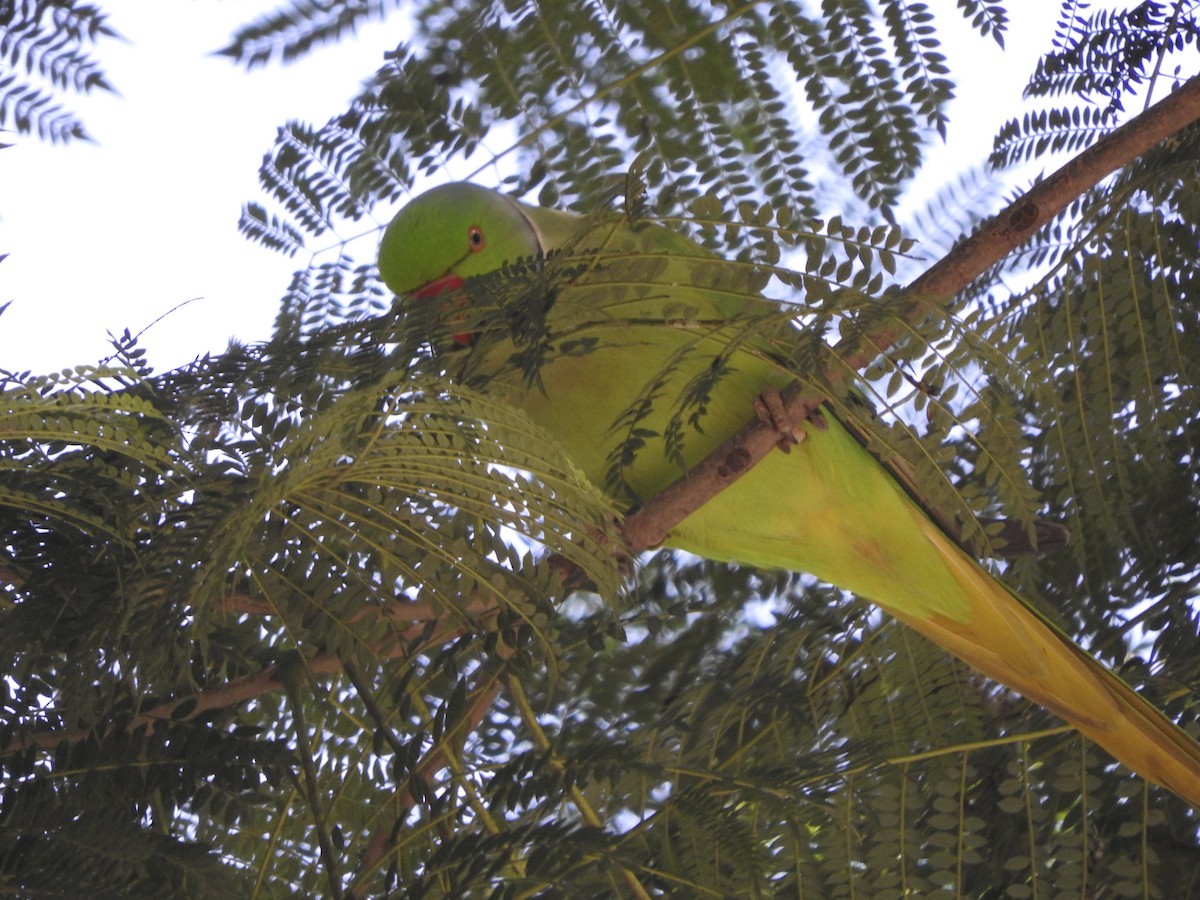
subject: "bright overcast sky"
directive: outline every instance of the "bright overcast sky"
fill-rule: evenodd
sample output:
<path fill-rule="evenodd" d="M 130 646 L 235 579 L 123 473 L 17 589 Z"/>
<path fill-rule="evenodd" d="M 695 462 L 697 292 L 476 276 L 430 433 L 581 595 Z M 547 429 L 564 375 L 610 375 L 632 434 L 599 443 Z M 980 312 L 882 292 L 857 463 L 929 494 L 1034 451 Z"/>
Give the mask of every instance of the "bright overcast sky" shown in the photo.
<path fill-rule="evenodd" d="M 243 239 L 235 229 L 242 202 L 260 199 L 256 170 L 279 125 L 292 118 L 318 123 L 341 111 L 405 33 L 401 14 L 361 29 L 357 37 L 316 52 L 290 67 L 274 64 L 248 74 L 212 52 L 225 44 L 234 27 L 277 5 L 273 0 L 162 2 L 100 0 L 111 24 L 127 42 L 105 41 L 95 51 L 120 96 L 67 97 L 65 105 L 79 113 L 97 143 L 53 146 L 29 138 L 7 139 L 18 146 L 0 152 L 0 251 L 10 254 L 0 265 L 0 302 L 13 301 L 0 320 L 0 368 L 43 372 L 96 361 L 108 354 L 107 333 L 138 332 L 186 301 L 145 333 L 141 341 L 156 369 L 178 366 L 206 352 L 220 351 L 232 336 L 250 342 L 268 339 L 279 300 L 302 256 L 292 260 Z M 987 152 L 998 125 L 1021 110 L 1020 91 L 1038 55 L 1048 49 L 1057 3 L 1026 4 L 1002 54 L 990 40 L 957 33 L 947 52 L 960 94 L 951 109 L 950 148 L 933 147 L 922 185 L 929 190 Z M 953 12 L 938 23 L 954 24 Z"/>

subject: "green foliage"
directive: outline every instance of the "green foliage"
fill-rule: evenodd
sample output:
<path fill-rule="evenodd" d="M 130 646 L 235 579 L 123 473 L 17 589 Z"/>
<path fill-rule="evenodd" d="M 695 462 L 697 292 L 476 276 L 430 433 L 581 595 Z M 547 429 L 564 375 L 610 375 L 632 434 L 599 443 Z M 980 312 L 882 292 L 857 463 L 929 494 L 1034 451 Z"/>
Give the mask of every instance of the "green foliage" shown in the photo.
<path fill-rule="evenodd" d="M 652 182 L 690 198 L 712 191 L 737 199 L 766 196 L 811 215 L 827 197 L 814 186 L 812 155 L 844 176 L 861 202 L 886 213 L 920 160 L 920 146 L 927 128 L 942 129 L 951 88 L 929 12 L 923 4 L 887 4 L 883 16 L 862 5 L 830 6 L 829 16 L 815 16 L 797 2 L 720 7 L 676 1 L 648 7 L 619 4 L 497 4 L 478 2 L 416 16 L 419 34 L 411 45 L 401 45 L 350 109 L 320 129 L 289 123 L 263 170 L 264 186 L 307 229 L 319 234 L 338 215 L 357 221 L 380 202 L 394 201 L 415 175 L 459 154 L 468 155 L 484 137 L 507 125 L 521 131 L 508 169 L 518 171 L 523 192 L 538 186 L 541 201 L 553 205 L 571 195 L 591 204 L 608 189 L 608 174 L 623 170 L 635 152 L 656 161 Z M 301 52 L 289 35 L 318 27 L 321 20 L 296 14 L 290 29 L 275 28 L 279 56 Z M 792 84 L 802 88 L 812 112 L 802 110 Z"/>
<path fill-rule="evenodd" d="M 1144 1 L 1120 10 L 1106 9 L 1089 12 L 1087 3 L 1065 3 L 1056 31 L 1055 50 L 1043 57 L 1031 79 L 1028 90 L 1029 96 L 1050 96 L 1070 94 L 1107 103 L 1109 110 L 1123 109 L 1122 101 L 1149 80 L 1151 84 L 1161 76 L 1169 60 L 1196 43 L 1200 32 L 1193 10 L 1185 4 Z M 1175 76 L 1181 75 L 1181 68 L 1176 67 Z"/>
<path fill-rule="evenodd" d="M 291 61 L 322 45 L 352 36 L 359 23 L 374 18 L 383 18 L 390 8 L 402 5 L 396 0 L 345 0 L 339 3 L 320 2 L 316 0 L 292 0 L 290 7 L 276 11 L 238 29 L 229 45 L 219 52 L 250 69 L 275 60 Z"/>
<path fill-rule="evenodd" d="M 0 884 L 19 895 L 58 894 L 84 883 L 97 895 L 614 896 L 1185 896 L 1198 895 L 1195 811 L 1124 773 L 1048 714 L 989 684 L 872 608 L 799 575 L 750 571 L 663 553 L 622 568 L 611 507 L 540 431 L 476 379 L 435 303 L 393 309 L 371 263 L 336 253 L 299 270 L 282 302 L 273 340 L 156 375 L 126 334 L 106 363 L 49 376 L 3 373 L 0 438 Z M 490 3 L 416 3 L 417 38 L 395 51 L 348 110 L 322 126 L 286 124 L 261 171 L 265 191 L 281 210 L 248 203 L 242 227 L 251 238 L 293 255 L 314 235 L 332 244 L 402 199 L 419 177 L 474 170 L 543 202 L 661 221 L 721 252 L 674 269 L 646 256 L 611 262 L 604 275 L 652 293 L 657 279 L 681 277 L 790 301 L 777 318 L 729 323 L 730 346 L 796 317 L 812 330 L 791 361 L 809 379 L 833 342 L 897 325 L 907 336 L 862 374 L 878 416 L 843 391 L 833 401 L 882 457 L 911 459 L 914 479 L 980 548 L 990 539 L 973 514 L 1065 518 L 1074 534 L 1069 552 L 1010 564 L 1002 574 L 1176 718 L 1196 731 L 1198 516 L 1196 459 L 1200 133 L 1194 126 L 1109 179 L 920 326 L 896 319 L 893 287 L 917 266 L 908 251 L 953 247 L 998 200 L 989 175 L 952 182 L 906 232 L 888 222 L 952 91 L 930 9 L 922 4 Z M 1114 126 L 1138 86 L 1161 93 L 1165 61 L 1193 40 L 1192 7 L 1149 3 L 1104 15 L 1065 3 L 1055 49 L 1035 72 L 1033 94 L 1065 98 L 1002 131 L 994 160 L 1008 165 L 1083 146 Z M 535 381 L 546 338 L 543 312 L 582 265 L 568 253 L 469 283 L 467 323 L 519 342 L 516 376 Z M 300 2 L 242 31 L 224 52 L 249 66 L 302 53 L 391 4 Z M 641 434 L 638 405 L 628 415 L 629 452 L 659 440 L 676 451 L 702 416 L 708 381 L 674 379 L 668 365 L 640 399 L 679 410 L 668 435 Z M 958 2 L 981 39 L 1000 41 L 1009 21 L 998 2 Z"/>
<path fill-rule="evenodd" d="M 1188 74 L 1186 68 L 1177 64 L 1172 75 L 1165 74 L 1170 61 L 1192 52 L 1200 37 L 1200 22 L 1187 4 L 1145 1 L 1123 10 L 1089 10 L 1089 3 L 1065 2 L 1055 31 L 1055 50 L 1042 58 L 1026 89 L 1026 97 L 1035 98 L 1067 95 L 1091 101 L 1095 106 L 1072 105 L 1025 115 L 1019 123 L 1012 119 L 997 135 L 992 164 L 1006 167 L 1017 161 L 1059 152 L 1070 152 L 1086 146 L 1115 125 L 1127 99 L 1146 87 L 1152 91 L 1161 80 Z"/>
<path fill-rule="evenodd" d="M 95 89 L 112 90 L 99 65 L 90 55 L 90 48 L 99 38 L 117 36 L 106 24 L 105 16 L 97 6 L 72 0 L 10 0 L 0 7 L 0 126 L 12 125 L 19 134 L 36 134 L 43 140 L 58 142 L 88 138 L 83 123 L 58 103 L 56 97 L 61 92 L 87 93 Z"/>
<path fill-rule="evenodd" d="M 606 504 L 557 458 L 556 446 L 520 416 L 468 390 L 406 371 L 378 355 L 380 378 L 349 386 L 345 372 L 364 373 L 361 347 L 393 345 L 403 354 L 390 316 L 339 334 L 285 341 L 156 377 L 140 364 L 141 352 L 126 335 L 111 363 L 45 378 L 7 376 L 0 461 L 5 621 L 0 648 L 5 673 L 3 853 L 16 884 L 35 892 L 58 884 L 22 847 L 32 832 L 78 861 L 76 875 L 100 886 L 153 877 L 187 895 L 217 862 L 202 852 L 193 869 L 166 877 L 173 853 L 191 854 L 215 833 L 249 827 L 278 802 L 271 789 L 296 777 L 297 754 L 289 746 L 288 714 L 267 701 L 238 712 L 232 704 L 278 689 L 285 672 L 329 672 L 330 661 L 416 679 L 411 699 L 391 681 L 382 690 L 410 705 L 441 682 L 469 678 L 471 654 L 509 657 L 498 635 L 519 633 L 523 652 L 554 661 L 554 626 L 545 603 L 560 591 L 558 575 L 514 544 L 513 534 L 539 541 L 612 594 L 615 589 Z M 112 855 L 92 851 L 79 830 L 92 821 L 131 839 Z M 291 876 L 283 863 L 272 879 L 303 879 L 308 843 L 301 835 Z M 448 633 L 461 635 L 439 658 L 415 655 Z M 149 849 L 169 838 L 179 849 L 162 849 L 150 874 L 144 872 Z M 437 741 L 449 725 L 412 713 Z M 398 603 L 414 613 L 399 624 L 381 610 Z M 56 779 L 28 777 L 52 762 Z"/>

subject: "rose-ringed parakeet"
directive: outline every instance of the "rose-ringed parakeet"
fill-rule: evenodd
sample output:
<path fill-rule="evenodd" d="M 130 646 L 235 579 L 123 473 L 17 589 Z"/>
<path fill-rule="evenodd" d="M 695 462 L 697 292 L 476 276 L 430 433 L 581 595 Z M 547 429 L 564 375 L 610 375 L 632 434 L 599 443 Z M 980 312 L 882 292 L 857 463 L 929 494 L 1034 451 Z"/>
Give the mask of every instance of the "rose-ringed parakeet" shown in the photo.
<path fill-rule="evenodd" d="M 628 507 L 650 498 L 746 424 L 758 400 L 796 377 L 783 361 L 804 333 L 783 322 L 776 305 L 743 286 L 731 287 L 718 266 L 703 272 L 709 252 L 674 230 L 615 216 L 590 218 L 530 206 L 478 186 L 459 182 L 431 190 L 404 206 L 384 233 L 378 267 L 386 285 L 411 303 L 433 304 L 454 330 L 463 291 L 435 300 L 470 278 L 570 247 L 579 266 L 549 292 L 535 373 L 508 334 L 474 343 L 471 335 L 456 335 L 464 370 L 492 378 L 488 383 L 555 437 L 569 458 L 592 480 Z M 875 603 L 978 670 L 1064 718 L 1130 768 L 1200 807 L 1200 745 L 985 570 L 915 502 L 897 479 L 830 413 L 791 425 L 798 441 L 787 453 L 775 452 L 671 530 L 665 544 L 715 560 L 807 572 Z M 691 407 L 678 401 L 681 390 L 693 393 Z M 640 259 L 645 274 L 630 277 Z"/>

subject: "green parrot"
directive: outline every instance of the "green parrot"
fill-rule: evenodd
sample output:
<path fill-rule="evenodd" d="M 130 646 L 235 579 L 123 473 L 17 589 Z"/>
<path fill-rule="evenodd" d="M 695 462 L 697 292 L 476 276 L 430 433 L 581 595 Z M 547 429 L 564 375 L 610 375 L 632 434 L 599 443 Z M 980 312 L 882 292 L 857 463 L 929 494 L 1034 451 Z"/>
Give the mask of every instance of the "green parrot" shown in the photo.
<path fill-rule="evenodd" d="M 453 336 L 458 351 L 450 355 L 463 377 L 480 377 L 555 437 L 568 457 L 596 484 L 627 508 L 649 499 L 740 429 L 767 397 L 797 377 L 785 362 L 805 333 L 792 326 L 755 283 L 733 284 L 708 251 L 669 228 L 616 216 L 587 217 L 525 205 L 503 194 L 464 182 L 434 188 L 402 208 L 383 234 L 378 267 L 389 289 L 456 326 L 478 330 Z M 787 453 L 775 452 L 672 529 L 664 544 L 715 560 L 807 572 L 871 601 L 986 675 L 1064 718 L 1128 767 L 1200 807 L 1200 745 L 984 569 L 947 532 L 947 523 L 912 499 L 913 485 L 900 468 L 887 469 L 828 409 L 800 423 L 776 422 L 796 440 Z M 572 270 L 537 302 L 547 303 L 536 366 L 506 330 L 480 327 L 460 306 L 468 300 L 463 281 L 524 260 L 534 274 L 557 249 L 569 253 Z M 675 398 L 690 387 L 696 400 L 688 407 Z"/>

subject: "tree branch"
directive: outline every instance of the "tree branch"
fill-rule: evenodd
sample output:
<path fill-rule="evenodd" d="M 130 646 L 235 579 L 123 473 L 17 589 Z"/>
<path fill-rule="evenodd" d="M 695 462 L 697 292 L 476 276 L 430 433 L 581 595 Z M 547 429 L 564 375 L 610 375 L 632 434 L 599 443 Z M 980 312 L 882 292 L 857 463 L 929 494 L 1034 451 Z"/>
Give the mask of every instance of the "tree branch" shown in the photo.
<path fill-rule="evenodd" d="M 394 622 L 422 623 L 437 619 L 444 615 L 445 610 L 435 603 L 425 603 L 404 598 L 391 602 L 367 605 L 347 621 L 356 622 L 368 615 L 374 614 L 382 616 Z M 234 592 L 219 599 L 216 604 L 218 611 L 231 614 L 242 614 L 262 616 L 273 616 L 279 614 L 279 609 L 266 599 L 247 592 Z M 484 601 L 481 591 L 476 591 L 474 597 L 460 609 L 463 615 L 476 615 L 496 610 L 497 604 L 493 601 Z"/>
<path fill-rule="evenodd" d="M 178 721 L 191 720 L 211 710 L 233 706 L 264 694 L 284 689 L 282 677 L 284 663 L 231 681 L 221 686 L 161 703 L 130 721 L 123 729 L 129 731 L 165 720 Z M 63 744 L 75 744 L 104 732 L 97 729 L 52 730 L 28 735 L 15 735 L 10 745 L 0 750 L 0 757 L 12 755 L 30 747 L 51 750 Z M 424 624 L 417 624 L 400 634 L 390 648 L 381 652 L 381 658 L 394 659 L 409 655 L 408 642 L 418 639 L 426 630 Z M 304 659 L 304 664 L 312 674 L 325 674 L 340 671 L 344 665 L 337 655 L 324 653 Z M 461 629 L 439 629 L 422 642 L 421 648 L 440 644 L 459 633 Z"/>
<path fill-rule="evenodd" d="M 1034 234 L 1077 197 L 1154 146 L 1200 118 L 1200 76 L 1194 77 L 1161 101 L 1096 142 L 1008 206 L 904 289 L 894 321 L 906 325 L 919 323 L 928 314 L 943 307 L 973 280 Z M 754 419 L 681 478 L 625 519 L 623 534 L 633 552 L 660 546 L 671 529 L 748 471 L 776 447 L 780 436 L 771 424 Z M 819 382 L 840 385 L 896 343 L 909 329 L 893 324 L 838 342 L 830 356 L 839 362 L 822 367 Z M 795 381 L 782 392 L 783 408 L 792 422 L 807 420 L 822 402 L 822 397 Z"/>

